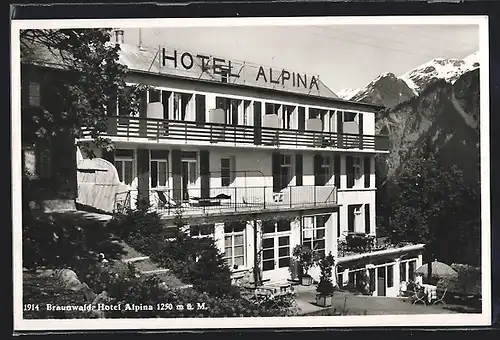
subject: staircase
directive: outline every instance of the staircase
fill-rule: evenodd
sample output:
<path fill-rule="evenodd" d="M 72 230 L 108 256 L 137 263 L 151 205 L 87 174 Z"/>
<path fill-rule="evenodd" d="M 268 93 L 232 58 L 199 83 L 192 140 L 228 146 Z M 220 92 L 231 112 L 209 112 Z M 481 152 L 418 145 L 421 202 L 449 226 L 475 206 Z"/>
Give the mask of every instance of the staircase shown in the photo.
<path fill-rule="evenodd" d="M 152 261 L 149 256 L 146 256 L 137 251 L 122 241 L 117 241 L 123 248 L 125 253 L 120 260 L 125 263 L 131 263 L 139 270 L 141 274 L 148 276 L 156 276 L 165 283 L 167 287 L 171 288 L 180 289 L 191 288 L 192 285 L 184 283 L 173 274 L 168 270 L 170 269 L 162 268 Z"/>

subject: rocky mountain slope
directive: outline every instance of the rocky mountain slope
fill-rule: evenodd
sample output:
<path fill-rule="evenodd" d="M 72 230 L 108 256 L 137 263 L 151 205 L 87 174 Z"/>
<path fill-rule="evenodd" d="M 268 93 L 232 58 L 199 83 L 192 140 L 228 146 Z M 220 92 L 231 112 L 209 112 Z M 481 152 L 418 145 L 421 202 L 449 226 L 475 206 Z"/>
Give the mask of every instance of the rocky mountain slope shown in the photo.
<path fill-rule="evenodd" d="M 387 180 L 396 179 L 406 160 L 422 147 L 425 142 L 429 142 L 440 158 L 450 165 L 458 165 L 464 172 L 466 178 L 471 181 L 478 182 L 479 148 L 479 55 L 475 53 L 463 59 L 450 59 L 436 58 L 398 77 L 391 73 L 384 73 L 362 88 L 357 90 L 348 89 L 339 93 L 341 97 L 348 100 L 370 102 L 383 105 L 387 108 L 378 118 L 376 124 L 377 133 L 390 135 L 392 147 L 390 154 L 378 159 L 378 170 L 381 177 Z"/>
<path fill-rule="evenodd" d="M 391 141 L 391 153 L 381 159 L 380 175 L 388 179 L 396 179 L 406 160 L 415 152 L 421 148 L 425 142 L 430 142 L 432 148 L 447 165 L 459 165 L 468 180 L 477 182 L 478 178 L 479 150 L 479 132 L 478 128 L 479 106 L 479 70 L 477 69 L 466 73 L 457 79 L 455 83 L 451 84 L 443 80 L 436 81 L 425 88 L 420 95 L 412 98 L 383 113 L 376 123 L 377 133 L 390 135 Z"/>

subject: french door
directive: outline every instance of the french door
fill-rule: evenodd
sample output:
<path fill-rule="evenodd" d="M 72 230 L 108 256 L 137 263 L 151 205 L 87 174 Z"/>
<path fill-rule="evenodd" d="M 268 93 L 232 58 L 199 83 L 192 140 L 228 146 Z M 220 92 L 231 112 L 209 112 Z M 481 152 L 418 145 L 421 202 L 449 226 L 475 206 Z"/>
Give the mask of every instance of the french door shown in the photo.
<path fill-rule="evenodd" d="M 263 279 L 265 280 L 276 281 L 285 280 L 290 276 L 289 267 L 290 269 L 291 247 L 290 241 L 291 235 L 290 221 L 280 221 L 277 223 L 264 223 L 263 227 L 262 248 L 262 263 Z"/>

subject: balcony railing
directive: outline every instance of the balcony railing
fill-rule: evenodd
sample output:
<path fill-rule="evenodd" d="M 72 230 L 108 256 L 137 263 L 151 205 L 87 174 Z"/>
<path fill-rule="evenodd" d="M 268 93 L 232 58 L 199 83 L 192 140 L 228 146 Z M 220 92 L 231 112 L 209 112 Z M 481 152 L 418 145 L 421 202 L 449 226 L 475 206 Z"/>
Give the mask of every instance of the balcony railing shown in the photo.
<path fill-rule="evenodd" d="M 380 237 L 378 240 L 375 236 L 363 233 L 357 232 L 345 232 L 342 238 L 339 238 L 338 243 L 338 257 L 345 257 L 353 255 L 362 254 L 384 250 L 395 249 L 406 247 L 413 244 L 408 242 L 403 242 L 396 244 L 381 241 Z"/>
<path fill-rule="evenodd" d="M 146 138 L 150 140 L 160 142 L 166 140 L 188 144 L 192 142 L 197 142 L 214 144 L 221 143 L 225 145 L 258 145 L 284 147 L 327 148 L 346 149 L 365 149 L 381 151 L 389 151 L 389 141 L 388 136 L 381 136 L 350 134 L 342 134 L 326 132 L 296 130 L 236 125 L 227 125 L 223 124 L 168 120 L 122 116 L 111 116 L 106 119 L 108 124 L 107 135 L 111 137 L 138 138 Z M 84 133 L 85 138 L 89 135 Z"/>
<path fill-rule="evenodd" d="M 171 215 L 180 212 L 184 215 L 201 215 L 222 214 L 235 212 L 240 213 L 279 210 L 309 209 L 333 206 L 337 204 L 337 189 L 333 186 L 290 186 L 278 192 L 274 192 L 272 187 L 223 187 L 211 188 L 204 192 L 200 188 L 176 189 L 152 189 L 144 191 L 138 190 L 131 190 L 117 194 L 115 198 L 115 212 L 121 212 L 127 208 L 135 209 L 141 197 L 148 197 L 151 209 Z"/>

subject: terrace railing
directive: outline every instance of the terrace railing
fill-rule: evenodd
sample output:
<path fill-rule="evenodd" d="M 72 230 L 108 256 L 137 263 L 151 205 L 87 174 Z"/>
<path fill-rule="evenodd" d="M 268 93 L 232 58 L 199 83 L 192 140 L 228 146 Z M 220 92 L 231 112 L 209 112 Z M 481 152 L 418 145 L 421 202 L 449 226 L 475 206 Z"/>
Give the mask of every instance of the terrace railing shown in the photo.
<path fill-rule="evenodd" d="M 149 204 L 152 209 L 172 215 L 178 212 L 185 214 L 221 214 L 235 212 L 255 212 L 271 210 L 296 209 L 308 209 L 316 207 L 327 207 L 337 204 L 337 189 L 333 186 L 290 186 L 278 192 L 274 191 L 272 187 L 213 187 L 203 194 L 200 188 L 176 189 L 152 189 L 144 191 L 135 189 L 117 194 L 115 198 L 115 211 L 120 212 L 127 208 L 136 209 L 138 200 L 145 197 L 149 199 Z"/>
<path fill-rule="evenodd" d="M 187 121 L 168 120 L 123 116 L 108 116 L 107 121 L 107 135 L 111 137 L 136 138 L 145 138 L 155 142 L 170 141 L 187 144 L 194 143 L 203 143 L 214 144 L 221 143 L 225 145 L 258 145 L 284 147 L 327 148 L 350 149 L 365 149 L 386 151 L 390 149 L 388 136 L 382 136 L 351 134 L 343 133 L 344 134 L 316 131 L 285 129 L 249 126 Z M 85 138 L 89 134 L 84 134 Z"/>

